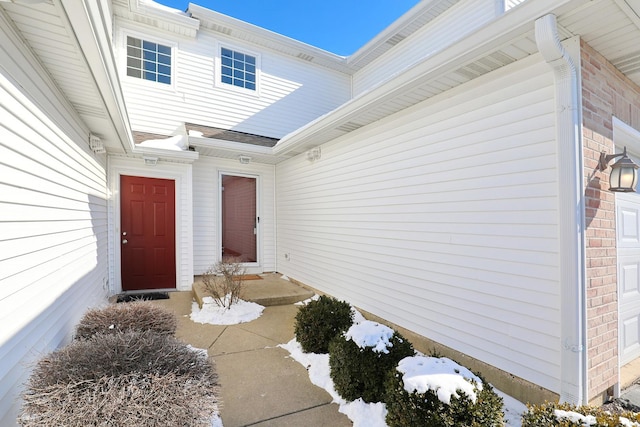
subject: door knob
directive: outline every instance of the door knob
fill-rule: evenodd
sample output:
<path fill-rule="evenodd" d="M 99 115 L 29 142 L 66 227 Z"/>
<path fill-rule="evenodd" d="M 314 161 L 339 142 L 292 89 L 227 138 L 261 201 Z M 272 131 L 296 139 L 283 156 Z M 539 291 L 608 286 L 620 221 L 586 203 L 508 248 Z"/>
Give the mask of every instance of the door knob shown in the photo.
<path fill-rule="evenodd" d="M 123 239 L 122 242 L 122 244 L 127 244 L 128 242 L 128 240 L 127 239 Z"/>

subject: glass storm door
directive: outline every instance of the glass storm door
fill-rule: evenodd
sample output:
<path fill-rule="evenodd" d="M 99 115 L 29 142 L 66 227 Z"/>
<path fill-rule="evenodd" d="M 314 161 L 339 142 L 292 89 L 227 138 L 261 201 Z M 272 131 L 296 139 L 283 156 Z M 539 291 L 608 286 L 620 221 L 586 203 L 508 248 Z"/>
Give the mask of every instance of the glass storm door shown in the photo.
<path fill-rule="evenodd" d="M 221 215 L 222 259 L 234 258 L 243 263 L 257 263 L 257 230 L 259 218 L 257 216 L 257 197 L 256 188 L 257 178 L 251 177 L 222 174 L 221 179 Z"/>

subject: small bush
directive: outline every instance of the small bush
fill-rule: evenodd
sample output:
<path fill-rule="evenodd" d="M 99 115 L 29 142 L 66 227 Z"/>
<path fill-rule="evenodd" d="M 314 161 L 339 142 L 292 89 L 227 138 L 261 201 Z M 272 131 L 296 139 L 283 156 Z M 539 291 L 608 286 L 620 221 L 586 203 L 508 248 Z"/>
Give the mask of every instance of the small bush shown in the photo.
<path fill-rule="evenodd" d="M 229 308 L 240 300 L 244 291 L 244 284 L 243 277 L 247 270 L 243 267 L 239 258 L 231 257 L 226 257 L 207 269 L 207 270 L 202 276 L 202 280 L 206 291 L 210 294 L 213 299 L 215 304 L 220 307 Z"/>
<path fill-rule="evenodd" d="M 160 375 L 173 373 L 187 378 L 215 382 L 212 367 L 206 357 L 197 353 L 173 337 L 157 334 L 150 331 L 130 331 L 117 334 L 98 334 L 86 340 L 75 341 L 67 346 L 45 356 L 37 363 L 30 382 L 37 387 L 60 383 L 70 383 L 95 380 L 105 376 L 116 376 L 139 372 Z"/>
<path fill-rule="evenodd" d="M 311 353 L 327 353 L 329 350 L 329 344 L 331 340 L 339 334 L 347 330 L 353 324 L 353 314 L 349 303 L 326 296 L 320 296 L 320 298 L 310 302 L 306 305 L 301 307 L 296 315 L 295 322 L 295 335 L 304 352 Z"/>
<path fill-rule="evenodd" d="M 568 427 L 589 425 L 593 427 L 622 427 L 633 426 L 640 422 L 640 414 L 629 411 L 624 411 L 620 413 L 611 413 L 597 407 L 585 406 L 576 407 L 575 405 L 547 402 L 540 405 L 528 405 L 529 411 L 522 415 L 522 427 Z"/>
<path fill-rule="evenodd" d="M 193 426 L 210 427 L 212 415 L 217 408 L 214 394 L 215 390 L 205 383 L 191 380 L 185 381 L 184 377 L 173 374 L 162 375 L 135 373 L 115 377 L 105 376 L 89 382 L 82 382 L 51 384 L 39 389 L 30 389 L 23 397 L 24 402 L 23 411 L 18 420 L 23 427 L 39 427 L 134 426 L 138 427 L 167 426 Z"/>
<path fill-rule="evenodd" d="M 410 342 L 400 335 L 397 331 L 375 322 L 365 321 L 357 325 L 353 325 L 345 334 L 340 334 L 332 340 L 329 346 L 329 354 L 330 376 L 334 383 L 335 389 L 345 400 L 352 401 L 360 397 L 366 402 L 379 402 L 384 400 L 385 386 L 385 380 L 389 371 L 393 370 L 400 360 L 414 354 L 414 350 Z"/>
<path fill-rule="evenodd" d="M 490 385 L 474 374 L 449 359 L 419 356 L 402 360 L 397 369 L 392 370 L 387 377 L 385 397 L 387 412 L 386 421 L 389 427 L 429 427 L 452 426 L 483 427 L 503 426 L 503 402 Z M 417 369 L 402 369 L 412 359 Z M 448 378 L 445 383 L 438 383 L 444 373 Z M 459 387 L 452 390 L 451 385 L 457 383 Z M 451 379 L 457 374 L 458 378 Z"/>
<path fill-rule="evenodd" d="M 174 314 L 170 311 L 148 301 L 135 301 L 126 303 L 113 304 L 106 307 L 87 311 L 80 321 L 76 328 L 76 339 L 87 339 L 96 334 L 111 334 L 128 331 L 142 331 L 149 330 L 164 335 L 174 335 L 177 327 L 177 322 Z"/>
<path fill-rule="evenodd" d="M 23 395 L 23 410 L 19 420 L 23 426 L 74 426 L 101 425 L 118 426 L 129 425 L 142 426 L 175 425 L 193 426 L 210 424 L 210 419 L 216 404 L 217 378 L 213 369 L 206 356 L 191 349 L 174 338 L 149 331 L 130 331 L 117 334 L 97 334 L 88 339 L 74 341 L 69 345 L 42 358 L 35 367 Z"/>

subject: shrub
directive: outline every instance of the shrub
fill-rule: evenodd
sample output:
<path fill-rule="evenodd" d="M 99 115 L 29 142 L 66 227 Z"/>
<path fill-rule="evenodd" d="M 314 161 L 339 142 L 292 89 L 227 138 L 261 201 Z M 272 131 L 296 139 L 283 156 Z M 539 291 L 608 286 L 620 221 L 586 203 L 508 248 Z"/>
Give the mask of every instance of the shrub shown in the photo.
<path fill-rule="evenodd" d="M 165 335 L 174 335 L 177 327 L 177 322 L 174 314 L 166 309 L 147 301 L 136 301 L 125 303 L 114 304 L 106 307 L 87 311 L 80 321 L 76 328 L 76 339 L 87 339 L 96 334 L 112 334 L 125 331 L 141 331 L 148 330 Z"/>
<path fill-rule="evenodd" d="M 329 350 L 329 344 L 332 339 L 339 334 L 347 330 L 353 324 L 353 314 L 349 303 L 326 296 L 320 296 L 319 299 L 310 302 L 306 305 L 301 307 L 296 315 L 294 328 L 297 341 L 299 342 L 304 352 L 311 353 L 327 353 Z"/>
<path fill-rule="evenodd" d="M 202 276 L 202 280 L 206 291 L 210 294 L 217 306 L 222 307 L 229 308 L 241 299 L 244 289 L 244 284 L 243 277 L 246 271 L 239 258 L 226 257 L 207 269 L 207 270 Z"/>
<path fill-rule="evenodd" d="M 216 404 L 217 378 L 208 358 L 169 336 L 147 331 L 130 331 L 117 334 L 97 334 L 87 339 L 74 341 L 69 345 L 42 358 L 35 367 L 23 395 L 24 405 L 19 421 L 25 426 L 43 426 L 128 425 L 145 426 L 168 425 L 210 425 L 210 419 Z"/>
<path fill-rule="evenodd" d="M 388 374 L 398 363 L 401 359 L 415 354 L 411 343 L 394 330 L 378 323 L 369 321 L 364 321 L 359 324 L 351 326 L 347 332 L 334 338 L 329 345 L 329 355 L 330 375 L 334 383 L 335 389 L 345 400 L 352 401 L 360 397 L 366 402 L 379 402 L 384 400 L 385 379 Z"/>
<path fill-rule="evenodd" d="M 589 425 L 595 427 L 625 427 L 629 426 L 640 425 L 640 414 L 629 411 L 623 411 L 619 413 L 612 413 L 597 407 L 583 406 L 576 407 L 575 405 L 548 402 L 538 405 L 528 405 L 529 411 L 522 415 L 522 427 L 555 427 L 568 427 Z"/>
<path fill-rule="evenodd" d="M 490 384 L 484 382 L 482 378 L 447 358 L 417 356 L 403 359 L 394 370 L 389 373 L 386 382 L 385 399 L 387 410 L 386 422 L 391 427 L 429 427 L 452 426 L 483 427 L 503 426 L 502 400 L 494 391 Z"/>
<path fill-rule="evenodd" d="M 162 375 L 135 373 L 115 377 L 105 376 L 89 382 L 51 384 L 40 389 L 32 389 L 23 395 L 24 402 L 23 411 L 18 420 L 23 427 L 41 427 L 132 426 L 147 427 L 156 426 L 211 426 L 212 414 L 217 408 L 213 389 L 204 383 L 196 381 L 185 381 L 183 377 L 173 374 Z"/>

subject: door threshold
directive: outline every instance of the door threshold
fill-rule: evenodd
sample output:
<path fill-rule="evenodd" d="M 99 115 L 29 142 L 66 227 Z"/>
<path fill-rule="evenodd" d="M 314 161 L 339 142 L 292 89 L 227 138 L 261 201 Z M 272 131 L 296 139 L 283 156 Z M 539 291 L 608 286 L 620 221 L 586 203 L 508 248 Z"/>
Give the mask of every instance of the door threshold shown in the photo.
<path fill-rule="evenodd" d="M 174 289 L 170 289 L 166 290 L 163 289 L 159 290 L 137 291 L 127 291 L 117 295 L 115 303 L 125 302 L 138 301 L 146 301 L 155 300 L 170 299 L 169 292 L 176 290 Z"/>

